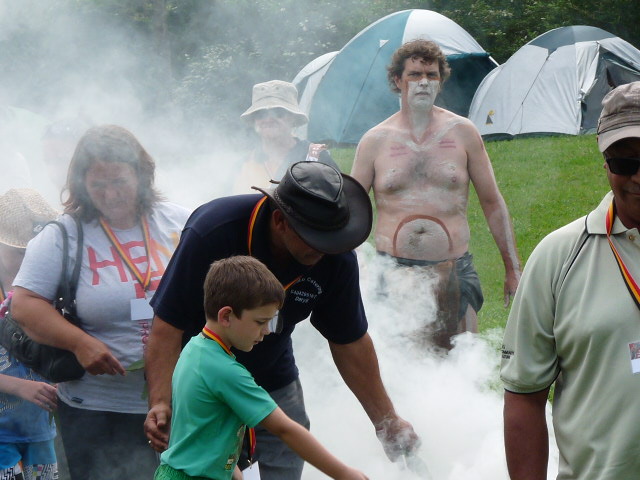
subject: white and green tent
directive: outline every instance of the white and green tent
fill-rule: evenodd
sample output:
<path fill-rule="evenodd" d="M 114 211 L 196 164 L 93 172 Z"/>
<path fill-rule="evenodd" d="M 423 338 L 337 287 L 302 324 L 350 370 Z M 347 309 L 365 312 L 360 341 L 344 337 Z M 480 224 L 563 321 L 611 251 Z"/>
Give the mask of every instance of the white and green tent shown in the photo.
<path fill-rule="evenodd" d="M 399 96 L 391 91 L 387 79 L 387 67 L 395 50 L 408 41 L 420 38 L 435 41 L 442 48 L 452 69 L 452 74 L 435 103 L 466 117 L 474 93 L 479 83 L 497 64 L 467 32 L 455 22 L 440 14 L 429 10 L 414 9 L 393 13 L 371 24 L 355 36 L 338 52 L 332 52 L 316 59 L 301 70 L 294 80 L 300 94 L 301 105 L 309 116 L 307 138 L 312 141 L 328 141 L 340 144 L 356 144 L 366 131 L 399 110 Z"/>

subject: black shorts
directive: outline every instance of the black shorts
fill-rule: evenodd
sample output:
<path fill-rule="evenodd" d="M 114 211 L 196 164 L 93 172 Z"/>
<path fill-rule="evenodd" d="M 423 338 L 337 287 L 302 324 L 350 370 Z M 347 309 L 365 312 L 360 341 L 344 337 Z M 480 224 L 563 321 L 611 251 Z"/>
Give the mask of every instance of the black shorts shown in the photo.
<path fill-rule="evenodd" d="M 458 286 L 460 295 L 459 302 L 458 319 L 461 319 L 466 313 L 468 305 L 471 305 L 475 312 L 479 311 L 483 305 L 484 299 L 478 275 L 473 265 L 473 257 L 468 251 L 464 255 L 456 259 L 456 272 L 458 280 Z M 377 254 L 393 259 L 395 263 L 401 266 L 418 267 L 432 266 L 444 262 L 442 261 L 416 260 L 393 256 L 386 253 L 378 251 Z M 381 291 L 385 291 L 384 284 L 384 280 L 381 279 Z"/>

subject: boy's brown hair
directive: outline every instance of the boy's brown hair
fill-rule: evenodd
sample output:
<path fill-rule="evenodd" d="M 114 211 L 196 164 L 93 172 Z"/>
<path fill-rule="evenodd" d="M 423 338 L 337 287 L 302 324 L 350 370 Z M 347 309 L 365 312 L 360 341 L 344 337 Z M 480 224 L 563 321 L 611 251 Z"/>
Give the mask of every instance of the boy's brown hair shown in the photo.
<path fill-rule="evenodd" d="M 419 39 L 405 43 L 395 51 L 392 57 L 391 64 L 387 67 L 388 75 L 388 80 L 392 91 L 399 93 L 400 91 L 395 82 L 396 79 L 401 77 L 404 70 L 406 60 L 412 58 L 417 59 L 421 59 L 427 62 L 438 62 L 440 77 L 440 86 L 448 79 L 451 71 L 445 56 L 440 47 L 435 42 L 426 40 Z"/>
<path fill-rule="evenodd" d="M 213 320 L 217 320 L 218 311 L 225 306 L 230 306 L 237 317 L 241 316 L 244 310 L 257 308 L 272 303 L 278 304 L 279 308 L 283 305 L 285 297 L 284 288 L 271 271 L 261 261 L 249 256 L 234 256 L 213 262 L 210 267 L 204 282 L 204 307 L 207 318 Z"/>

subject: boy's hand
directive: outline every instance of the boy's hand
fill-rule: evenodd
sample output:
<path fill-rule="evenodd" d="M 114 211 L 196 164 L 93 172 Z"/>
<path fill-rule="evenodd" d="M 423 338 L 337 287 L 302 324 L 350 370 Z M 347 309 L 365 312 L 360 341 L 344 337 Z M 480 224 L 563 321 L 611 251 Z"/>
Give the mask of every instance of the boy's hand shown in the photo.
<path fill-rule="evenodd" d="M 336 480 L 368 480 L 368 477 L 363 473 L 355 469 L 348 467 L 344 474 L 336 476 Z"/>
<path fill-rule="evenodd" d="M 170 406 L 164 403 L 159 403 L 150 408 L 144 423 L 144 431 L 149 441 L 149 445 L 156 451 L 160 453 L 166 450 L 168 447 L 172 411 Z"/>
<path fill-rule="evenodd" d="M 233 472 L 232 476 L 232 480 L 243 480 L 243 476 L 242 472 L 238 466 L 236 465 Z"/>
<path fill-rule="evenodd" d="M 24 380 L 20 385 L 17 391 L 19 397 L 34 404 L 43 409 L 50 412 L 57 408 L 57 390 L 56 386 L 50 385 L 48 383 L 30 380 Z"/>

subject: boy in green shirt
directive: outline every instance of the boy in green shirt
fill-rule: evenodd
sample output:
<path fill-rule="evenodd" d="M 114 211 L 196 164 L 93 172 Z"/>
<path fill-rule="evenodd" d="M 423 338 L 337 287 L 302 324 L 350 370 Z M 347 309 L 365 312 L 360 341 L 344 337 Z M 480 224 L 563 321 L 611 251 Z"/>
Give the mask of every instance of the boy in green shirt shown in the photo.
<path fill-rule="evenodd" d="M 277 330 L 278 310 L 284 302 L 285 294 L 282 286 L 268 268 L 256 259 L 246 256 L 237 256 L 217 261 L 211 265 L 204 284 L 206 324 L 201 335 L 193 337 L 182 351 L 172 378 L 173 410 L 169 448 L 161 454 L 161 463 L 153 480 L 211 479 L 215 480 L 242 479 L 242 474 L 236 465 L 241 451 L 246 427 L 251 428 L 259 424 L 280 438 L 301 457 L 332 478 L 343 480 L 362 480 L 367 478 L 364 474 L 343 464 L 331 454 L 303 427 L 289 418 L 276 404 L 265 390 L 258 386 L 246 368 L 235 360 L 231 347 L 248 352 L 267 335 Z"/>

